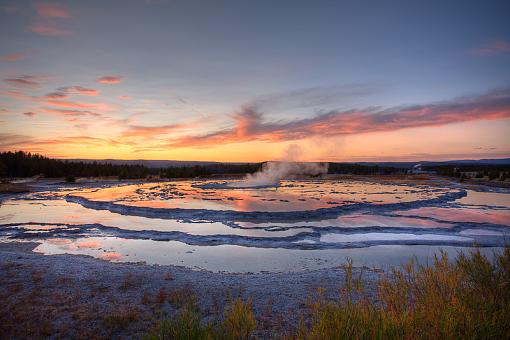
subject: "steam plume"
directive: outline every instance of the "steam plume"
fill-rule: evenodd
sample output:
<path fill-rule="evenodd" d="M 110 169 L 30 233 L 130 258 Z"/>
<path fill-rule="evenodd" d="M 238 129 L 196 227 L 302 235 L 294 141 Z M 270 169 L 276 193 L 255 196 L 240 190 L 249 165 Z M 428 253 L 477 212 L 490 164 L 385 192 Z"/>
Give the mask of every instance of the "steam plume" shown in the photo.
<path fill-rule="evenodd" d="M 253 174 L 249 174 L 241 181 L 232 183 L 227 186 L 238 188 L 262 187 L 273 186 L 278 186 L 281 180 L 287 178 L 300 175 L 318 175 L 327 173 L 328 169 L 328 163 L 322 163 L 297 162 L 294 160 L 299 159 L 301 152 L 299 146 L 292 144 L 286 151 L 282 161 L 272 161 L 264 163 L 261 170 L 258 172 Z"/>

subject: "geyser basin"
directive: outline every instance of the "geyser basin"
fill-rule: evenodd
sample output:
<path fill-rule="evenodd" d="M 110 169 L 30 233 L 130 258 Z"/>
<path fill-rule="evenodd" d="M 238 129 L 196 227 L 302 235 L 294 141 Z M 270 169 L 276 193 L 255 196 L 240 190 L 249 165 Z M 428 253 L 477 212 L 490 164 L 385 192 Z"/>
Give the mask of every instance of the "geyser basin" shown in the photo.
<path fill-rule="evenodd" d="M 453 251 L 469 249 L 475 243 L 487 249 L 503 246 L 509 237 L 510 194 L 506 192 L 476 192 L 453 185 L 438 186 L 433 182 L 418 185 L 356 180 L 287 180 L 272 188 L 229 188 L 230 181 L 186 181 L 100 186 L 57 186 L 49 190 L 24 195 L 2 202 L 0 209 L 0 240 L 34 240 L 42 243 L 36 250 L 47 254 L 68 253 L 89 255 L 112 261 L 144 261 L 150 263 L 174 264 L 211 270 L 240 271 L 294 271 L 331 267 L 344 263 L 346 257 L 354 257 L 356 265 L 373 265 L 382 266 L 403 263 L 415 255 L 426 261 L 433 251 L 444 247 Z"/>
<path fill-rule="evenodd" d="M 96 189 L 88 189 L 70 193 L 71 197 L 83 198 L 90 202 L 112 202 L 118 205 L 158 208 L 181 209 L 231 210 L 242 212 L 251 212 L 304 211 L 358 203 L 378 204 L 411 202 L 419 200 L 426 200 L 440 197 L 445 194 L 458 191 L 450 188 L 440 188 L 423 185 L 417 186 L 384 184 L 358 181 L 298 180 L 290 181 L 281 181 L 279 187 L 249 188 L 228 187 L 237 181 L 182 181 L 153 184 L 142 184 Z"/>

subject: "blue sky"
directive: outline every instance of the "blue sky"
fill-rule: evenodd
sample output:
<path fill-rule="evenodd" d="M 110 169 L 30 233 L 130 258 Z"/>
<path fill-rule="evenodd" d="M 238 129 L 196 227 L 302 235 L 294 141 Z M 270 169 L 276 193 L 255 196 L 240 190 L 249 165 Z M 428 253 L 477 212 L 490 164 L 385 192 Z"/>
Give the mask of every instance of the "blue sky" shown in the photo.
<path fill-rule="evenodd" d="M 389 109 L 451 101 L 463 97 L 476 97 L 502 88 L 507 96 L 510 83 L 510 3 L 505 1 L 238 1 L 1 1 L 0 22 L 0 74 L 4 81 L 0 88 L 0 104 L 3 109 L 1 132 L 12 140 L 2 148 L 27 148 L 57 156 L 72 156 L 71 152 L 41 143 L 56 135 L 65 138 L 86 136 L 117 143 L 118 153 L 127 158 L 182 158 L 184 154 L 211 159 L 223 153 L 214 139 L 196 149 L 172 141 L 180 137 L 206 136 L 230 129 L 238 123 L 233 117 L 247 106 L 256 106 L 263 116 L 262 123 L 281 123 L 313 118 L 330 111 L 366 110 L 374 108 Z M 94 120 L 81 114 L 63 119 L 47 112 L 49 104 L 41 101 L 46 94 L 71 85 L 97 89 L 101 95 L 80 97 L 80 102 L 105 103 L 116 108 L 97 113 Z M 499 149 L 491 152 L 503 157 L 510 149 L 510 145 L 503 139 L 494 142 L 489 134 L 510 132 L 508 117 L 504 114 L 496 118 L 490 116 L 493 125 L 479 131 L 487 137 L 471 136 L 482 147 Z M 238 143 L 268 149 L 267 153 L 245 160 L 275 158 L 290 144 L 309 144 L 308 138 L 301 136 L 298 140 L 274 139 L 252 135 Z M 170 125 L 186 126 L 183 130 L 171 129 L 166 134 L 128 141 L 122 133 L 131 126 L 155 127 Z M 481 154 L 464 137 L 466 145 L 453 148 L 450 154 Z M 36 87 L 5 81 L 29 75 L 37 78 Z M 368 145 L 358 157 L 385 157 L 377 147 L 375 137 L 372 154 Z M 120 83 L 105 85 L 97 82 L 98 77 L 120 76 Z M 96 157 L 106 156 L 114 146 L 102 142 Z M 355 159 L 358 155 L 351 152 L 348 157 L 339 154 L 337 159 Z M 412 157 L 413 151 L 409 150 L 393 157 Z M 463 123 L 462 112 L 457 112 L 458 120 L 446 124 Z M 427 154 L 442 156 L 441 150 L 430 149 Z M 169 151 L 169 146 L 178 144 L 181 151 Z M 151 147 L 151 151 L 140 151 L 140 145 Z M 342 146 L 351 137 L 340 136 Z M 27 98 L 12 95 L 12 91 L 23 93 Z M 221 145 L 237 143 L 231 138 Z M 106 116 L 103 126 L 94 126 Z M 507 112 L 506 103 L 500 110 Z M 98 112 L 104 107 L 93 107 Z M 475 121 L 488 120 L 485 116 Z M 475 126 L 466 131 L 477 131 Z"/>

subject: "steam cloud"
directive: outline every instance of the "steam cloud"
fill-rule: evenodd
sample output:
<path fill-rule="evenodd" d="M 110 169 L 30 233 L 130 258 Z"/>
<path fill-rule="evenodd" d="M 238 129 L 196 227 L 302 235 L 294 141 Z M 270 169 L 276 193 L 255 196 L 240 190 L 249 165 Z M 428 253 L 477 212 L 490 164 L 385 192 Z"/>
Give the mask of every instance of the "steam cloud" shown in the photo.
<path fill-rule="evenodd" d="M 328 170 L 328 163 L 321 163 L 299 162 L 293 161 L 298 159 L 301 153 L 299 146 L 293 144 L 286 150 L 286 154 L 283 161 L 272 161 L 264 163 L 261 170 L 259 172 L 252 174 L 248 174 L 242 181 L 231 183 L 227 186 L 237 188 L 248 188 L 259 187 L 278 186 L 282 179 L 289 178 L 300 175 L 315 175 L 326 174 Z"/>

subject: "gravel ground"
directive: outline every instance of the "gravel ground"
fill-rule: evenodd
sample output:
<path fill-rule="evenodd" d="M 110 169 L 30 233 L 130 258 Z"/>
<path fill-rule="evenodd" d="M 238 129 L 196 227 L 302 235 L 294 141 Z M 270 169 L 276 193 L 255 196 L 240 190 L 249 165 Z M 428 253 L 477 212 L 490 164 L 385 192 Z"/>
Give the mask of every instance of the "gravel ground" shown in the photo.
<path fill-rule="evenodd" d="M 190 296 L 194 296 L 205 321 L 213 321 L 222 315 L 228 296 L 251 300 L 258 323 L 256 335 L 261 338 L 270 338 L 293 330 L 302 315 L 307 313 L 307 302 L 322 294 L 328 298 L 337 298 L 344 278 L 344 269 L 338 268 L 292 273 L 234 274 L 191 270 L 183 267 L 150 265 L 139 263 L 113 263 L 85 256 L 65 255 L 44 255 L 32 252 L 38 243 L 0 243 L 0 305 L 5 306 L 0 313 L 0 338 L 32 338 L 36 337 L 65 338 L 137 338 L 144 334 L 157 319 L 173 316 Z M 355 268 L 353 273 L 362 273 L 367 291 L 374 296 L 376 279 L 382 274 L 374 270 Z"/>

